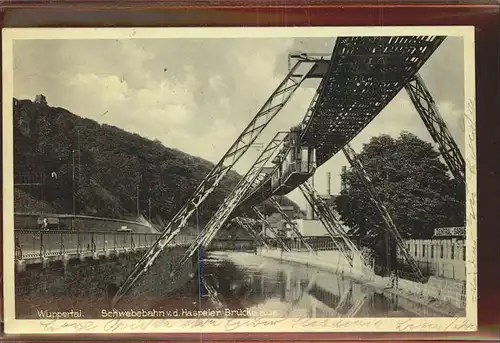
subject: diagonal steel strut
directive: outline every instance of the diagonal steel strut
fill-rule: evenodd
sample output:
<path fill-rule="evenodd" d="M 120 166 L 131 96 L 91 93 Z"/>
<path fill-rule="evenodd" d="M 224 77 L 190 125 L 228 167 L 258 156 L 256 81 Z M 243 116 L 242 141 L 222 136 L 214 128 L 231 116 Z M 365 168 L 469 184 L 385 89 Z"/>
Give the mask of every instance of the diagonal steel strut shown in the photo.
<path fill-rule="evenodd" d="M 278 132 L 270 142 L 264 149 L 256 161 L 219 207 L 206 226 L 200 233 L 197 238 L 190 246 L 179 263 L 179 267 L 186 263 L 193 254 L 197 251 L 200 246 L 206 247 L 216 235 L 219 230 L 225 223 L 233 211 L 261 173 L 263 168 L 271 159 L 283 144 L 288 136 L 288 132 Z"/>
<path fill-rule="evenodd" d="M 355 245 L 346 234 L 344 230 L 334 215 L 319 194 L 311 184 L 307 181 L 298 187 L 308 202 L 314 210 L 336 246 L 346 259 L 351 267 L 353 266 L 353 260 L 355 254 L 362 259 L 361 253 Z M 342 240 L 343 244 L 338 241 L 339 237 Z"/>
<path fill-rule="evenodd" d="M 361 297 L 355 300 L 354 301 L 354 302 L 347 312 L 344 316 L 346 318 L 351 318 L 355 317 L 360 310 L 365 304 L 369 298 L 368 294 L 367 293 L 363 293 Z"/>
<path fill-rule="evenodd" d="M 256 233 L 250 223 L 247 222 L 248 218 L 246 218 L 236 217 L 234 220 L 238 225 L 246 230 L 252 237 L 266 248 L 270 248 L 269 247 L 262 237 Z"/>
<path fill-rule="evenodd" d="M 383 218 L 385 225 L 389 233 L 396 242 L 403 255 L 417 275 L 420 280 L 424 279 L 423 275 L 412 256 L 409 254 L 404 245 L 403 240 L 387 209 L 381 200 L 361 162 L 356 154 L 350 145 L 346 144 L 343 149 L 345 155 L 350 164 L 367 190 L 372 200 Z"/>
<path fill-rule="evenodd" d="M 256 207 L 252 207 L 252 209 L 263 223 L 264 223 L 265 227 L 269 229 L 275 236 L 275 238 L 285 251 L 290 252 L 291 250 L 286 243 L 282 239 L 279 235 L 277 231 L 272 227 L 265 217 Z"/>
<path fill-rule="evenodd" d="M 445 123 L 438 110 L 434 100 L 431 94 L 427 88 L 421 76 L 418 73 L 406 83 L 405 88 L 417 111 L 434 141 L 438 144 L 439 150 L 449 169 L 455 178 L 461 182 L 465 182 L 465 161 L 455 141 L 449 131 Z"/>
<path fill-rule="evenodd" d="M 311 252 L 315 252 L 314 250 L 304 238 L 303 236 L 298 229 L 293 221 L 291 221 L 289 217 L 285 212 L 275 197 L 271 197 L 270 199 L 271 203 L 278 211 L 283 218 L 292 229 L 297 236 L 300 240 L 303 245 Z"/>
<path fill-rule="evenodd" d="M 347 304 L 350 299 L 352 299 L 353 287 L 352 283 L 349 283 L 349 287 L 344 291 L 337 305 L 334 310 L 335 310 L 335 313 L 340 314 L 340 310 Z"/>
<path fill-rule="evenodd" d="M 281 166 L 286 157 L 291 150 L 293 146 L 289 145 L 280 150 L 274 161 L 273 161 L 275 165 L 271 172 L 266 175 L 259 183 L 256 182 L 255 184 L 249 191 L 245 196 L 242 202 L 245 202 L 249 197 L 260 189 L 264 185 L 270 182 L 272 177 L 278 170 Z M 325 84 L 324 79 L 322 79 L 309 105 L 305 115 L 301 123 L 300 122 L 301 136 L 298 141 L 300 142 L 307 131 L 308 126 L 309 127 L 314 110 L 320 95 L 323 90 Z"/>
<path fill-rule="evenodd" d="M 162 252 L 165 247 L 187 224 L 188 220 L 203 202 L 213 191 L 218 185 L 222 179 L 255 141 L 259 135 L 269 123 L 285 105 L 306 78 L 309 71 L 315 63 L 314 61 L 300 61 L 300 59 L 291 69 L 285 78 L 265 103 L 253 119 L 219 162 L 205 178 L 196 189 L 191 197 L 172 219 L 169 223 L 160 237 L 137 264 L 118 291 L 114 299 L 114 304 L 118 301 L 126 294 L 141 275 L 146 272 Z M 303 65 L 308 67 L 307 72 L 299 73 L 299 67 Z"/>

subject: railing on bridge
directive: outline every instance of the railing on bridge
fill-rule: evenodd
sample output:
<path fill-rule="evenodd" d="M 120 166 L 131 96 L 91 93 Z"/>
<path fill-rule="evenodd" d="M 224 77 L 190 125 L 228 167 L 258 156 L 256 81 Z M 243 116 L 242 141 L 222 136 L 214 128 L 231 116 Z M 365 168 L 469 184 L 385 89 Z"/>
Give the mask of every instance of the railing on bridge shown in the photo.
<path fill-rule="evenodd" d="M 158 238 L 160 234 L 152 233 L 114 232 L 105 232 L 65 231 L 53 230 L 49 231 L 31 230 L 15 230 L 15 259 L 25 259 L 56 256 L 69 254 L 92 253 L 106 252 L 106 251 L 148 248 L 153 245 Z M 183 236 L 179 235 L 173 240 L 172 244 L 190 244 L 195 237 L 193 236 Z"/>
<path fill-rule="evenodd" d="M 210 251 L 211 250 L 220 250 L 243 251 L 254 251 L 260 244 L 254 240 L 250 239 L 238 239 L 234 240 L 228 239 L 229 240 L 220 239 L 216 239 L 211 242 L 208 246 L 206 250 Z"/>
<path fill-rule="evenodd" d="M 66 255 L 92 253 L 104 253 L 112 251 L 121 251 L 147 248 L 151 247 L 158 238 L 160 234 L 152 233 L 116 232 L 99 232 L 47 230 L 48 231 L 34 230 L 15 230 L 15 260 L 43 258 Z M 243 239 L 235 240 L 215 239 L 211 244 L 208 250 L 231 250 L 242 251 L 255 250 L 257 245 L 253 240 Z M 198 237 L 195 235 L 178 235 L 168 244 L 173 246 L 180 245 L 189 245 Z"/>
<path fill-rule="evenodd" d="M 327 251 L 338 250 L 337 246 L 330 236 L 304 236 L 303 238 L 306 243 L 311 247 L 313 251 Z M 310 251 L 303 243 L 299 238 L 283 238 L 283 241 L 291 251 Z M 272 238 L 267 238 L 266 241 L 270 247 L 276 248 L 280 248 L 281 246 L 276 239 Z"/>

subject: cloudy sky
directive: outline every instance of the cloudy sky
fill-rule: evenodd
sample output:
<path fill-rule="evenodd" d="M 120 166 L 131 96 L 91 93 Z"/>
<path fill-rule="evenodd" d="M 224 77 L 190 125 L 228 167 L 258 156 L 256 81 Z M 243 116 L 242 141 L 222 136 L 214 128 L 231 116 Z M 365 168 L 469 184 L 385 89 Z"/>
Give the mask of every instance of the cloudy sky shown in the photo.
<path fill-rule="evenodd" d="M 335 39 L 314 38 L 276 39 L 229 38 L 225 39 L 160 39 L 86 40 L 23 40 L 14 42 L 14 96 L 19 99 L 34 99 L 35 94 L 44 94 L 51 106 L 63 107 L 80 116 L 119 127 L 152 139 L 158 139 L 165 145 L 217 163 L 223 155 L 285 76 L 288 68 L 287 55 L 293 51 L 331 53 Z M 422 69 L 421 73 L 462 152 L 464 147 L 463 120 L 464 94 L 464 77 L 463 42 L 461 38 L 448 37 Z M 411 132 L 428 141 L 431 139 L 406 94 L 403 90 L 351 143 L 357 151 L 373 136 L 384 133 L 396 136 L 403 130 Z M 277 130 L 285 130 L 300 122 L 317 86 L 317 82 L 311 81 L 297 91 L 286 107 L 269 126 L 258 141 L 266 144 Z M 319 168 L 315 176 L 315 186 L 323 194 L 326 189 L 326 172 L 332 172 L 332 193 L 340 191 L 340 170 L 347 162 L 341 153 Z M 243 174 L 258 152 L 250 150 L 234 169 Z M 296 190 L 289 196 L 304 208 L 306 202 Z"/>

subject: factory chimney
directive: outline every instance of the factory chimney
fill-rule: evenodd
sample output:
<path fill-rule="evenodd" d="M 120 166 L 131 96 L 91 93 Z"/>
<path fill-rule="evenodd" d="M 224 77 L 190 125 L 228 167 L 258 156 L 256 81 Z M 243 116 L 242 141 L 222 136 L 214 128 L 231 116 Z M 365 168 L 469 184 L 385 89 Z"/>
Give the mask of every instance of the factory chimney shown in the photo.
<path fill-rule="evenodd" d="M 326 174 L 327 180 L 327 186 L 326 188 L 327 194 L 330 198 L 331 196 L 331 172 L 327 172 Z"/>
<path fill-rule="evenodd" d="M 342 191 L 346 190 L 346 187 L 344 175 L 346 171 L 347 167 L 346 166 L 342 166 L 341 179 L 341 189 Z"/>
<path fill-rule="evenodd" d="M 316 219 L 315 216 L 314 206 L 312 206 L 311 209 L 311 215 L 312 213 L 311 219 L 314 220 Z M 313 188 L 315 187 L 314 180 L 314 175 L 313 173 L 311 180 L 311 184 Z"/>
<path fill-rule="evenodd" d="M 308 201 L 306 204 L 306 219 L 310 220 L 314 220 L 315 218 L 315 214 L 314 209 Z M 311 184 L 311 185 L 314 189 L 314 175 L 313 175 L 310 180 Z"/>

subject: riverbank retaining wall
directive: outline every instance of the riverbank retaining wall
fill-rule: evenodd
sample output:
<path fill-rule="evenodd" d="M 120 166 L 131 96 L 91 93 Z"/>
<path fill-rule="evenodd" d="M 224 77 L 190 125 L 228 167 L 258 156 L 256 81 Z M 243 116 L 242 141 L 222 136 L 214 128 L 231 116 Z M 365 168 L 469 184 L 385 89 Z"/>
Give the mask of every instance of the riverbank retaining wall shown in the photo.
<path fill-rule="evenodd" d="M 286 261 L 299 263 L 333 271 L 333 272 L 357 279 L 361 279 L 365 281 L 372 281 L 376 275 L 375 274 L 372 269 L 362 263 L 360 258 L 354 258 L 352 267 L 348 262 L 344 256 L 338 251 L 297 252 L 287 252 L 280 249 L 269 249 L 259 248 L 256 253 L 263 257 L 286 260 Z"/>
<path fill-rule="evenodd" d="M 38 311 L 82 310 L 82 314 L 88 318 L 99 318 L 101 311 L 110 309 L 112 297 L 140 259 L 144 256 L 144 249 L 134 251 L 125 251 L 107 256 L 95 257 L 90 256 L 83 259 L 71 259 L 66 262 L 59 260 L 47 263 L 30 264 L 22 271 L 16 271 L 15 277 L 16 307 L 16 316 L 20 319 L 38 318 Z M 195 273 L 194 263 L 184 263 L 181 272 L 174 277 L 170 274 L 178 265 L 185 252 L 186 246 L 179 246 L 166 248 L 157 262 L 134 286 L 131 290 L 129 299 L 120 302 L 117 308 L 131 308 L 150 309 L 154 304 L 167 296 L 169 291 L 183 287 Z"/>
<path fill-rule="evenodd" d="M 465 309 L 466 305 L 466 282 L 464 281 L 444 278 L 435 276 L 431 276 L 426 284 L 422 284 L 402 279 L 397 282 L 399 283 L 398 288 L 407 291 L 407 295 L 413 295 L 430 301 L 433 300 L 439 300 L 450 304 L 457 308 Z"/>
<path fill-rule="evenodd" d="M 280 249 L 266 249 L 260 248 L 256 253 L 260 256 L 308 265 L 318 268 L 327 270 L 350 277 L 356 280 L 367 283 L 379 288 L 385 288 L 389 286 L 391 280 L 376 275 L 372 269 L 368 266 L 364 266 L 360 259 L 355 260 L 352 268 L 341 253 L 337 251 L 318 251 L 317 253 L 305 252 L 287 252 Z M 465 309 L 465 282 L 459 280 L 455 280 L 432 276 L 427 283 L 423 284 L 403 279 L 398 279 L 397 289 L 403 292 L 402 296 L 418 297 L 426 301 L 438 300 L 450 304 L 454 307 L 461 309 Z"/>

